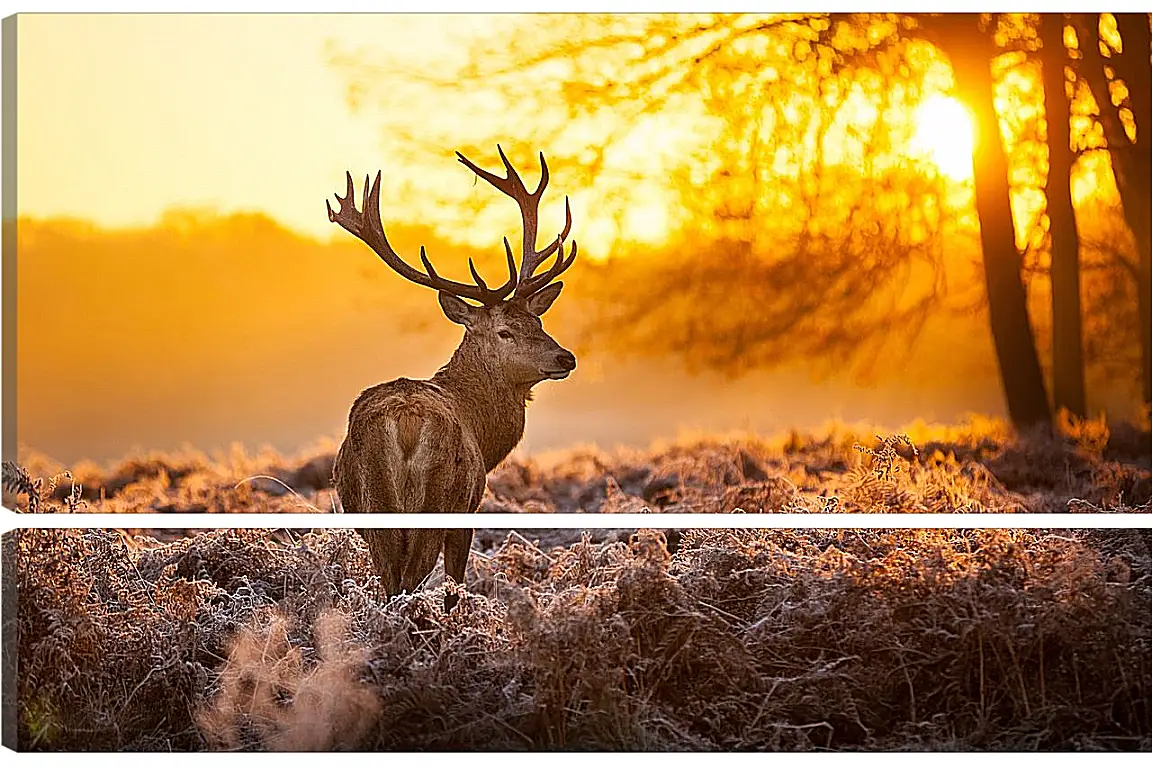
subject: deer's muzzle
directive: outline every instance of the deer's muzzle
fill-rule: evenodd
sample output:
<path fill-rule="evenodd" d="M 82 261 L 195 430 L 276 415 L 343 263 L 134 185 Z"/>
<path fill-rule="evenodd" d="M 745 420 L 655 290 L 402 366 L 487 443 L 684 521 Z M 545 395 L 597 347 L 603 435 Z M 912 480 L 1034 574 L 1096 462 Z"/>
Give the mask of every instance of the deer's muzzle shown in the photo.
<path fill-rule="evenodd" d="M 566 378 L 576 368 L 576 358 L 571 352 L 562 349 L 556 354 L 554 368 L 548 368 L 541 370 L 549 379 L 558 380 Z"/>

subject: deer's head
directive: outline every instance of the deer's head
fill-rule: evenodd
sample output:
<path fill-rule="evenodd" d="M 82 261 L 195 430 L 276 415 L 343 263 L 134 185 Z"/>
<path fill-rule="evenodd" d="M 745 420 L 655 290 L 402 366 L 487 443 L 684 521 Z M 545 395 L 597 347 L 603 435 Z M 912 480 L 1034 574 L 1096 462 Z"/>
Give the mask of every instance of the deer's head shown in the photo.
<path fill-rule="evenodd" d="M 550 177 L 542 152 L 540 156 L 541 178 L 536 190 L 530 193 L 499 146 L 498 152 L 508 174 L 504 179 L 475 165 L 458 152 L 460 162 L 519 204 L 524 228 L 521 261 L 518 269 L 508 239 L 504 238 L 509 274 L 508 280 L 498 288 L 489 288 L 469 258 L 469 268 L 475 284 L 460 283 L 438 276 L 422 246 L 419 255 L 425 271 L 414 269 L 395 252 L 387 240 L 380 217 L 379 202 L 381 176 L 379 171 L 374 181 L 365 180 L 362 210 L 355 209 L 353 181 L 349 172 L 345 197 L 335 196 L 340 208 L 336 213 L 326 201 L 329 219 L 366 243 L 392 269 L 410 281 L 437 290 L 440 305 L 448 319 L 465 326 L 465 336 L 460 349 L 473 354 L 511 383 L 529 386 L 546 379 L 565 379 L 576 366 L 576 358 L 543 330 L 540 317 L 551 306 L 563 288 L 563 282 L 552 282 L 573 264 L 578 250 L 574 240 L 567 258 L 563 249 L 572 225 L 571 210 L 565 197 L 565 227 L 544 250 L 536 250 L 539 203 Z M 536 270 L 551 256 L 556 256 L 551 268 L 537 275 Z"/>

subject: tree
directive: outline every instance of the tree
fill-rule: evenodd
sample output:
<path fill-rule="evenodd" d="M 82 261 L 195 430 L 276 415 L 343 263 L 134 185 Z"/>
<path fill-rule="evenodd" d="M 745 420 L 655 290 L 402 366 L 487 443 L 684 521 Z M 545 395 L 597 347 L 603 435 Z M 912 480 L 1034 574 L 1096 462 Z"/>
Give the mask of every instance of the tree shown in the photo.
<path fill-rule="evenodd" d="M 1104 14 L 1080 14 L 1078 20 L 1082 59 L 1076 70 L 1088 83 L 1096 102 L 1126 220 L 1135 240 L 1137 253 L 1135 272 L 1142 366 L 1142 395 L 1145 403 L 1152 403 L 1152 224 L 1148 213 L 1152 204 L 1152 102 L 1152 47 L 1148 14 L 1116 14 L 1114 34 L 1105 34 L 1106 19 Z"/>
<path fill-rule="evenodd" d="M 506 131 L 546 146 L 555 176 L 576 170 L 597 199 L 597 208 L 628 218 L 649 168 L 662 168 L 663 203 L 674 230 L 666 245 L 622 258 L 615 271 L 633 271 L 637 258 L 646 259 L 645 283 L 659 282 L 661 301 L 639 301 L 616 290 L 626 281 L 602 281 L 598 322 L 589 329 L 593 338 L 631 350 L 679 351 L 689 364 L 738 374 L 754 367 L 818 358 L 833 367 L 853 364 L 863 370 L 902 350 L 941 300 L 946 276 L 941 254 L 943 179 L 908 167 L 898 153 L 911 137 L 909 120 L 892 120 L 915 105 L 924 67 L 932 64 L 919 49 L 906 56 L 894 31 L 901 21 L 896 17 L 746 16 L 567 17 L 525 36 L 533 42 L 519 48 L 475 52 L 468 69 L 440 74 L 438 84 L 463 112 L 493 94 L 511 104 L 544 103 L 544 108 L 508 111 L 507 127 L 492 124 L 462 151 L 490 152 L 494 136 Z M 622 149 L 655 125 L 660 140 L 631 155 L 644 163 L 621 163 Z M 443 137 L 425 130 L 422 137 L 405 135 L 405 142 L 441 153 Z M 665 139 L 686 132 L 690 140 L 661 151 Z M 454 123 L 452 143 L 468 135 Z M 558 84 L 556 70 L 567 70 Z"/>
<path fill-rule="evenodd" d="M 997 49 L 991 30 L 978 14 L 949 14 L 925 20 L 924 25 L 952 62 L 958 94 L 975 114 L 978 139 L 974 146 L 974 171 L 975 203 L 978 214 L 990 320 L 1006 402 L 1011 420 L 1017 427 L 1051 422 L 1051 414 L 1027 304 L 1027 297 L 1022 276 L 1022 260 L 1016 244 L 1006 160 L 1001 136 L 1000 119 L 994 104 L 991 65 Z"/>
<path fill-rule="evenodd" d="M 612 154 L 641 123 L 676 126 L 672 116 L 698 118 L 711 140 L 662 164 L 665 179 L 677 180 L 675 202 L 695 225 L 679 232 L 697 251 L 659 264 L 671 302 L 714 294 L 679 321 L 685 333 L 661 327 L 663 335 L 691 348 L 710 343 L 755 354 L 756 362 L 773 364 L 815 348 L 860 351 L 863 342 L 915 324 L 939 300 L 943 269 L 938 256 L 940 235 L 948 223 L 941 211 L 939 187 L 909 184 L 915 175 L 891 150 L 908 139 L 907 121 L 895 117 L 916 103 L 933 62 L 926 37 L 948 55 L 959 95 L 976 114 L 981 138 L 975 149 L 975 201 L 991 330 L 1010 417 L 1019 426 L 1050 422 L 1050 410 L 1031 323 L 1011 207 L 1007 166 L 993 94 L 992 61 L 999 53 L 991 23 L 976 15 L 913 17 L 891 14 L 568 18 L 518 37 L 515 47 L 480 46 L 466 68 L 423 77 L 423 82 L 463 99 L 484 97 L 507 105 L 546 105 L 545 109 L 512 109 L 473 143 L 490 146 L 496 133 L 530 134 L 552 147 L 558 168 L 579 167 L 599 198 L 630 183 L 623 171 L 612 188 Z M 930 287 L 920 296 L 908 296 L 906 288 L 913 284 Z M 663 310 L 648 304 L 623 320 Z M 926 270 L 932 275 L 916 283 L 908 275 Z M 757 296 L 751 307 L 732 297 Z M 616 322 L 615 328 L 641 327 L 641 323 Z M 616 121 L 597 120 L 610 112 Z"/>
<path fill-rule="evenodd" d="M 1051 248 L 1052 354 L 1053 397 L 1055 409 L 1065 409 L 1082 419 L 1087 413 L 1081 308 L 1080 243 L 1071 189 L 1074 158 L 1070 133 L 1070 100 L 1066 89 L 1064 32 L 1065 20 L 1062 14 L 1041 14 L 1040 26 L 1043 92 L 1047 131 L 1048 171 L 1044 189 L 1050 226 Z"/>

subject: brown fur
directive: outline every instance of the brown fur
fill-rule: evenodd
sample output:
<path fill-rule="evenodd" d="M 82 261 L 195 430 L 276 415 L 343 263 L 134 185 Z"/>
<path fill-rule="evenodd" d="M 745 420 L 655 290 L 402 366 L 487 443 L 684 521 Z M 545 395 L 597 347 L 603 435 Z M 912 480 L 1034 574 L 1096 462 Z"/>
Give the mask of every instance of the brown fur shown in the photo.
<path fill-rule="evenodd" d="M 466 325 L 465 337 L 449 362 L 430 381 L 399 379 L 364 389 L 351 408 L 347 435 L 337 454 L 334 470 L 335 486 L 346 513 L 474 512 L 482 499 L 486 475 L 510 453 L 523 435 L 526 405 L 533 386 L 546 378 L 565 376 L 575 365 L 575 358 L 544 332 L 539 316 L 559 294 L 559 287 L 537 299 L 515 300 L 491 307 L 475 307 L 461 302 L 445 308 L 451 318 Z M 362 529 L 384 591 L 390 596 L 415 589 L 431 571 L 441 550 L 445 554 L 445 573 L 462 585 L 473 530 Z M 445 599 L 445 608 L 450 610 L 456 598 Z"/>

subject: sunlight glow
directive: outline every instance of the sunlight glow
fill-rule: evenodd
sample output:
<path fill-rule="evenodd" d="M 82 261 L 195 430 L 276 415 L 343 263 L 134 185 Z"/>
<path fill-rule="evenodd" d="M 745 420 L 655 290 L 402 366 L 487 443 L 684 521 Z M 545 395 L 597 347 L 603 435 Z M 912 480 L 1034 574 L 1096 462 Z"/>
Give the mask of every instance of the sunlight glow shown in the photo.
<path fill-rule="evenodd" d="M 658 201 L 648 203 L 642 203 L 631 208 L 625 213 L 623 224 L 624 231 L 630 238 L 643 243 L 654 244 L 662 243 L 666 240 L 670 227 L 670 221 L 666 205 Z"/>
<path fill-rule="evenodd" d="M 934 95 L 925 100 L 917 109 L 914 116 L 916 128 L 911 144 L 914 153 L 929 158 L 943 174 L 959 182 L 971 178 L 973 170 L 974 129 L 972 118 L 965 106 L 954 98 L 941 95 Z"/>

